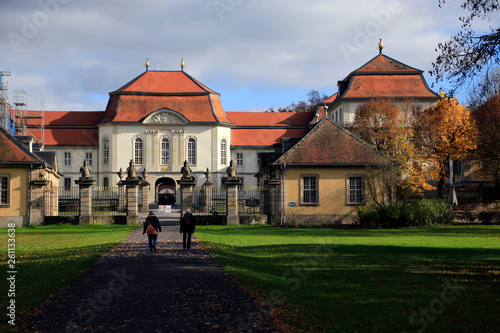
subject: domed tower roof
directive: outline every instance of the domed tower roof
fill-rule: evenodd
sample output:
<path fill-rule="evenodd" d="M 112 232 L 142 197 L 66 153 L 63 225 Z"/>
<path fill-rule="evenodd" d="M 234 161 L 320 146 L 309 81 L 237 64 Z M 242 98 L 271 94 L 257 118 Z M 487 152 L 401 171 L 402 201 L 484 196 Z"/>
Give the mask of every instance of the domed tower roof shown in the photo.
<path fill-rule="evenodd" d="M 223 123 L 232 124 L 226 116 L 220 101 L 220 94 L 210 89 L 183 71 L 160 71 L 148 70 L 117 90 L 111 93 L 105 113 L 100 123 L 111 122 L 141 122 L 154 112 L 161 110 L 166 110 L 179 116 L 188 122 L 209 123 Z"/>
<path fill-rule="evenodd" d="M 383 98 L 410 98 L 438 100 L 439 96 L 429 88 L 423 76 L 423 71 L 409 66 L 383 54 L 379 54 L 364 65 L 352 72 L 343 80 L 338 82 L 339 89 L 338 96 L 339 99 L 354 99 Z"/>

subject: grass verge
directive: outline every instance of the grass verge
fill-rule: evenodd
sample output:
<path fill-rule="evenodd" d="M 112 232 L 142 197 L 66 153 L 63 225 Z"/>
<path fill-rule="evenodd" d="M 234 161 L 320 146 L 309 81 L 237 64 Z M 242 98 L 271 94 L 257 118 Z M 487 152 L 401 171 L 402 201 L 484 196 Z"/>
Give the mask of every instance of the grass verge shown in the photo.
<path fill-rule="evenodd" d="M 319 332 L 453 332 L 492 332 L 497 330 L 500 324 L 498 313 L 500 306 L 500 226 L 452 226 L 416 229 L 374 230 L 296 229 L 265 226 L 199 226 L 195 235 L 234 278 L 268 304 L 280 319 L 296 331 Z M 258 326 L 258 316 L 245 319 L 250 326 Z"/>
<path fill-rule="evenodd" d="M 1 298 L 0 305 L 2 309 L 6 309 L 11 298 L 15 299 L 16 309 L 16 327 L 20 326 L 26 316 L 37 309 L 48 297 L 57 293 L 77 280 L 79 275 L 83 272 L 99 258 L 127 238 L 137 226 L 111 225 L 62 225 L 58 226 L 45 226 L 15 229 L 15 268 L 17 272 L 15 282 L 15 296 L 7 298 L 7 293 L 10 287 L 6 277 L 0 281 L 0 289 L 5 296 Z M 8 271 L 7 258 L 8 229 L 2 229 L 0 236 L 0 257 L 5 266 L 4 272 Z M 8 317 L 4 316 L 0 324 L 0 331 L 12 331 L 13 327 L 7 324 Z"/>

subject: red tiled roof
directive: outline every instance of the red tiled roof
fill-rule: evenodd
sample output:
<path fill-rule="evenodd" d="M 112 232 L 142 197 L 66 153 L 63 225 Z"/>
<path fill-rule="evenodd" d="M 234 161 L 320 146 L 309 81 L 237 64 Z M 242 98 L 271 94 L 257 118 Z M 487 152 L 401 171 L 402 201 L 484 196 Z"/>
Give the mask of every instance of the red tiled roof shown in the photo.
<path fill-rule="evenodd" d="M 383 54 L 379 54 L 364 65 L 349 74 L 344 80 L 339 82 L 342 86 L 340 99 L 349 98 L 359 98 L 363 99 L 370 98 L 430 98 L 439 99 L 438 95 L 429 89 L 422 74 L 423 71 L 416 69 L 391 58 Z"/>
<path fill-rule="evenodd" d="M 63 128 L 45 128 L 45 145 L 82 146 L 98 146 L 98 139 L 99 137 L 97 128 L 74 128 L 67 127 Z"/>
<path fill-rule="evenodd" d="M 342 98 L 367 98 L 376 97 L 380 98 L 387 97 L 391 98 L 392 97 L 423 98 L 423 97 L 436 98 L 436 94 L 429 90 L 422 79 L 420 75 L 357 75 L 352 77 L 352 80 L 346 93 L 343 94 Z"/>
<path fill-rule="evenodd" d="M 334 124 L 329 120 L 325 118 L 317 125 L 303 138 L 276 161 L 275 164 L 281 164 L 285 162 L 290 165 L 296 164 L 303 165 L 369 165 L 389 162 L 390 160 L 372 147 L 361 141 L 342 128 Z"/>
<path fill-rule="evenodd" d="M 56 126 L 65 125 L 94 125 L 99 122 L 103 115 L 104 115 L 104 111 L 45 111 L 44 114 L 45 121 L 45 125 L 52 125 Z"/>
<path fill-rule="evenodd" d="M 328 98 L 319 103 L 320 105 L 323 104 L 329 104 L 335 101 L 338 97 L 338 93 L 336 93 L 334 94 Z"/>
<path fill-rule="evenodd" d="M 367 72 L 393 72 L 391 71 L 403 72 L 422 73 L 422 71 L 402 63 L 383 54 L 378 55 L 356 70 L 352 73 Z"/>
<path fill-rule="evenodd" d="M 291 126 L 305 126 L 313 119 L 315 112 L 226 112 L 226 115 L 235 126 L 256 126 L 260 127 Z"/>
<path fill-rule="evenodd" d="M 275 128 L 271 129 L 267 128 L 255 129 L 248 129 L 234 128 L 231 133 L 233 146 L 271 146 L 275 143 L 278 143 L 282 137 L 303 137 L 309 130 L 308 128 L 300 129 Z"/>
<path fill-rule="evenodd" d="M 16 141 L 15 137 L 11 136 L 3 127 L 0 127 L 0 163 L 6 165 L 10 163 L 19 164 L 40 162 L 37 158 L 26 149 L 22 148 L 22 143 Z"/>
<path fill-rule="evenodd" d="M 218 93 L 210 89 L 183 71 L 147 71 L 111 94 L 102 122 L 142 122 L 150 113 L 166 108 L 178 112 L 191 122 L 207 122 L 230 123 L 223 110 Z"/>
<path fill-rule="evenodd" d="M 123 86 L 114 92 L 132 92 L 155 93 L 170 93 L 174 94 L 183 93 L 217 93 L 210 89 L 183 71 L 153 71 L 147 71 Z"/>
<path fill-rule="evenodd" d="M 129 95 L 111 96 L 103 121 L 124 122 L 141 122 L 150 114 L 161 109 L 166 108 L 177 112 L 181 114 L 191 122 L 215 122 L 230 123 L 224 112 L 218 95 L 210 94 L 212 95 L 184 96 L 161 96 L 139 95 Z M 115 110 L 112 109 L 115 104 L 116 106 Z M 117 101 L 112 101 L 115 97 Z"/>

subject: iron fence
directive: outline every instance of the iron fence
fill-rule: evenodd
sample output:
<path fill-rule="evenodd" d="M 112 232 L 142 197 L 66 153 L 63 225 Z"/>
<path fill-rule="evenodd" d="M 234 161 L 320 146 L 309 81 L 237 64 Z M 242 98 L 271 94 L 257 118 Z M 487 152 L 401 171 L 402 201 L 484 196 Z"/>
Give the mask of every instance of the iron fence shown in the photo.
<path fill-rule="evenodd" d="M 123 204 L 125 201 L 125 195 L 124 191 L 120 191 L 119 187 L 112 187 L 96 186 L 92 188 L 92 214 L 96 215 L 113 216 L 122 215 L 126 215 L 126 209 L 124 209 Z"/>
<path fill-rule="evenodd" d="M 54 213 L 57 212 L 57 215 L 62 216 L 80 216 L 79 191 L 79 187 L 75 186 L 61 186 L 59 187 L 54 187 L 53 190 L 54 190 L 53 195 L 57 195 L 57 202 L 53 198 L 49 201 L 49 205 L 52 204 L 57 203 L 57 207 L 50 207 L 50 211 Z"/>
<path fill-rule="evenodd" d="M 225 188 L 213 186 L 209 188 L 210 192 L 208 193 L 206 187 L 194 187 L 192 193 L 192 197 L 193 201 L 192 206 L 193 210 L 193 214 L 198 215 L 227 215 L 226 200 L 226 193 Z"/>
<path fill-rule="evenodd" d="M 192 196 L 193 201 L 192 206 L 194 215 L 227 215 L 227 209 L 226 188 L 213 186 L 210 193 L 207 193 L 207 189 L 204 187 L 193 187 Z M 267 190 L 265 187 L 255 186 L 241 186 L 238 190 L 238 214 L 266 214 L 265 195 Z"/>
<path fill-rule="evenodd" d="M 264 194 L 267 188 L 260 186 L 240 186 L 238 190 L 238 214 L 264 214 L 264 204 L 265 200 Z"/>

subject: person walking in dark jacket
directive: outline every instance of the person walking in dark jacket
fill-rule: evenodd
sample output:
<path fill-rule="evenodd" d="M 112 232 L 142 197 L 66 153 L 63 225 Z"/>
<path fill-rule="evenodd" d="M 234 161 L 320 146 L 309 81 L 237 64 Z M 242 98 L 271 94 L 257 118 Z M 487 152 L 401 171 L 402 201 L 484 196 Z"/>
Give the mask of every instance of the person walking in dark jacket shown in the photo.
<path fill-rule="evenodd" d="M 159 220 L 153 212 L 154 211 L 150 211 L 145 221 L 143 230 L 143 234 L 147 233 L 148 235 L 148 239 L 149 243 L 150 251 L 156 251 L 156 249 L 157 237 L 158 233 L 162 231 L 161 226 L 159 222 Z"/>
<path fill-rule="evenodd" d="M 180 233 L 184 234 L 183 235 L 183 249 L 190 249 L 191 241 L 191 236 L 195 229 L 195 224 L 194 217 L 189 208 L 185 212 L 185 213 L 181 219 Z"/>

